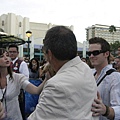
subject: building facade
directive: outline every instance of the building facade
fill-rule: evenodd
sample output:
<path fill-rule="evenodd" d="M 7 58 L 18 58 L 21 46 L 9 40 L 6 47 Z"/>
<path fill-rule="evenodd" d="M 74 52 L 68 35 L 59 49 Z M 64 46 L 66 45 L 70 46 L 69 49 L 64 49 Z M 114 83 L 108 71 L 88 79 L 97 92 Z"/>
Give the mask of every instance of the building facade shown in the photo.
<path fill-rule="evenodd" d="M 50 24 L 40 23 L 30 22 L 29 18 L 20 16 L 21 15 L 17 15 L 13 13 L 7 13 L 9 14 L 4 14 L 0 16 L 0 28 L 1 28 L 7 33 L 11 35 L 14 35 L 23 39 L 27 41 L 28 39 L 26 35 L 26 31 L 28 31 L 28 30 L 32 32 L 32 36 L 30 37 L 30 41 L 33 41 L 30 44 L 30 59 L 34 57 L 35 57 L 41 60 L 43 59 L 42 47 L 43 43 L 43 39 L 45 36 L 47 30 L 55 26 L 56 26 L 56 25 L 49 23 Z M 21 57 L 25 56 L 26 58 L 28 54 L 27 55 L 28 45 L 26 42 L 26 44 L 19 46 L 20 56 Z M 78 42 L 78 51 L 82 51 L 83 46 L 82 44 Z M 71 26 L 65 26 L 71 29 L 73 32 L 74 28 L 71 24 Z"/>
<path fill-rule="evenodd" d="M 87 42 L 90 38 L 95 37 L 101 37 L 105 39 L 110 43 L 114 43 L 116 41 L 120 41 L 120 27 L 116 27 L 116 32 L 112 33 L 109 32 L 109 27 L 111 26 L 106 25 L 94 24 L 96 25 L 92 25 L 91 27 L 86 28 L 86 38 Z"/>

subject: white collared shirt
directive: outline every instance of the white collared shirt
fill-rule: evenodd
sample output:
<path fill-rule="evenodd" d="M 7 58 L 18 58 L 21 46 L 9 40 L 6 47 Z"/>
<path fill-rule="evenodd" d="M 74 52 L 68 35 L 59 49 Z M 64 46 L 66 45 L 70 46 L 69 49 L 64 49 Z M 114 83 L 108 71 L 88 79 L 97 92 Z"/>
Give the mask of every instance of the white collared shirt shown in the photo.
<path fill-rule="evenodd" d="M 27 64 L 25 61 L 22 61 L 20 65 L 19 70 L 20 73 L 25 75 L 25 76 L 29 78 L 29 72 Z M 13 63 L 14 64 L 18 58 L 18 57 L 12 61 Z"/>
<path fill-rule="evenodd" d="M 113 108 L 115 113 L 115 117 L 114 120 L 120 120 L 120 73 L 118 72 L 115 72 L 111 73 L 112 74 L 106 76 L 103 80 L 98 87 L 98 90 L 102 99 L 102 101 L 104 104 Z M 110 65 L 108 65 L 104 67 L 101 72 L 97 80 L 95 81 L 98 83 L 102 77 L 106 74 L 106 70 L 107 71 L 113 67 Z M 100 120 L 109 120 L 106 117 L 102 116 L 100 116 Z"/>

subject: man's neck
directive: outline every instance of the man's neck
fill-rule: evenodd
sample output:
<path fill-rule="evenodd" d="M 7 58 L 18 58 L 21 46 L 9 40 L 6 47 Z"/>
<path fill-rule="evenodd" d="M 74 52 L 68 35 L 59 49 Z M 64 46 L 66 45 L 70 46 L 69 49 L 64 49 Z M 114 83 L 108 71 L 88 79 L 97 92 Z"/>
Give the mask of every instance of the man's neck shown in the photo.
<path fill-rule="evenodd" d="M 60 68 L 67 62 L 69 61 L 67 60 L 65 61 L 58 61 L 54 62 L 54 66 L 53 66 L 56 73 L 57 73 L 57 70 L 58 72 Z"/>
<path fill-rule="evenodd" d="M 13 65 L 15 62 L 18 58 L 17 56 L 13 61 L 12 59 Z"/>
<path fill-rule="evenodd" d="M 96 66 L 95 67 L 97 74 L 95 75 L 99 76 L 103 68 L 109 64 L 107 63 L 104 64 Z"/>

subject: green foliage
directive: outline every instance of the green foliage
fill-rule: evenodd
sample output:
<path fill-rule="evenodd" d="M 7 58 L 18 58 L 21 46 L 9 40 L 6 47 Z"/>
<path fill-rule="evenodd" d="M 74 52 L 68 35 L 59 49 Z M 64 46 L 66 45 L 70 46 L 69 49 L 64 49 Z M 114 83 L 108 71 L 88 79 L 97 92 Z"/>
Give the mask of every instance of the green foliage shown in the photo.
<path fill-rule="evenodd" d="M 118 41 L 113 42 L 115 43 L 110 43 L 111 53 L 113 53 L 114 56 L 116 56 L 116 52 L 119 46 L 120 46 L 120 42 Z"/>
<path fill-rule="evenodd" d="M 109 28 L 109 32 L 113 34 L 114 34 L 115 31 L 116 33 L 116 27 L 113 25 L 112 24 Z"/>

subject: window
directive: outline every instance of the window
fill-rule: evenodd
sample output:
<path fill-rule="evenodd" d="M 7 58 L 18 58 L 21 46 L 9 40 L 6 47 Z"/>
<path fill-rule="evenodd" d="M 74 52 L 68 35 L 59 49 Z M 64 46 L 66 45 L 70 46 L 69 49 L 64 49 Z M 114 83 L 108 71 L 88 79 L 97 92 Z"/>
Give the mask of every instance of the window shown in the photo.
<path fill-rule="evenodd" d="M 19 23 L 19 27 L 21 27 L 22 26 L 20 21 Z"/>
<path fill-rule="evenodd" d="M 2 21 L 2 26 L 4 26 L 4 21 Z"/>

